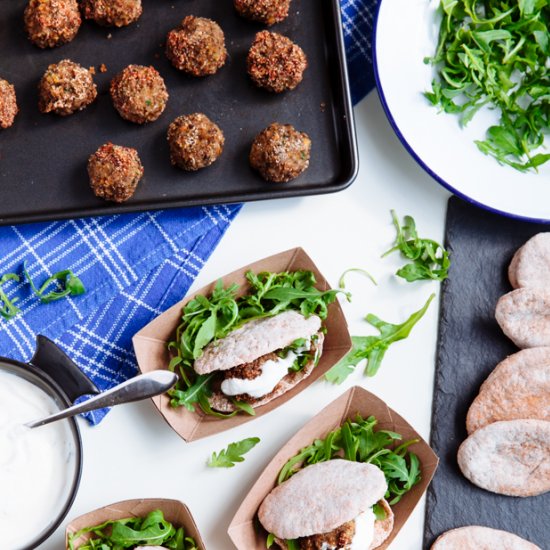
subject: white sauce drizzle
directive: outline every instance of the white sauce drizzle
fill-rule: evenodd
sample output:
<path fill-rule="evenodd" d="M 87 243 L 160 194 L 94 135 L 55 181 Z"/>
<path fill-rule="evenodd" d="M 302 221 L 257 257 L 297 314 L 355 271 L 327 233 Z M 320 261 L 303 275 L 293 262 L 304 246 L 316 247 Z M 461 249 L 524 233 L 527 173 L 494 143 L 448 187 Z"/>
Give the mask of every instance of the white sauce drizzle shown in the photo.
<path fill-rule="evenodd" d="M 61 511 L 71 487 L 76 466 L 75 448 L 67 420 L 34 429 L 26 428 L 23 423 L 57 412 L 59 408 L 51 397 L 32 383 L 14 374 L 0 370 L 0 532 L 2 536 L 1 547 L 17 550 L 28 545 L 51 525 Z"/>
<path fill-rule="evenodd" d="M 228 396 L 233 396 L 242 394 L 246 394 L 253 398 L 259 398 L 272 392 L 277 385 L 288 373 L 288 369 L 293 365 L 296 358 L 301 354 L 311 348 L 311 340 L 307 340 L 304 345 L 298 348 L 294 351 L 290 350 L 285 358 L 279 358 L 276 360 L 269 360 L 264 363 L 261 368 L 261 374 L 257 377 L 251 380 L 247 379 L 233 378 L 225 379 L 221 385 L 221 391 Z"/>

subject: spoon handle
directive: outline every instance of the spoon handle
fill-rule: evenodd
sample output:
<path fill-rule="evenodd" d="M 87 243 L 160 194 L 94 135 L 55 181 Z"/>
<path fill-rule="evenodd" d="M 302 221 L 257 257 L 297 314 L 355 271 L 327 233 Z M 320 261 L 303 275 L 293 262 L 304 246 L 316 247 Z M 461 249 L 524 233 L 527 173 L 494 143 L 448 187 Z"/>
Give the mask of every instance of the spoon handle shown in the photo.
<path fill-rule="evenodd" d="M 119 404 L 132 402 L 141 400 L 158 395 L 167 391 L 175 384 L 178 378 L 177 374 L 169 371 L 159 370 L 145 374 L 142 374 L 128 380 L 110 389 L 81 403 L 77 404 L 45 418 L 24 424 L 31 429 L 40 426 L 62 419 L 101 408 L 114 406 Z"/>

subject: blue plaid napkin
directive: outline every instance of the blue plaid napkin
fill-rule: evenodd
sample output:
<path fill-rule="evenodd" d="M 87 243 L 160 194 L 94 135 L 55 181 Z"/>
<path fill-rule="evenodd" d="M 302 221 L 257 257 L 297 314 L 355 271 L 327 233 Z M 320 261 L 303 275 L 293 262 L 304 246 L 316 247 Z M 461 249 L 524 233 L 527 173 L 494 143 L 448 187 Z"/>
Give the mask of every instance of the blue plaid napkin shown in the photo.
<path fill-rule="evenodd" d="M 354 104 L 358 103 L 374 86 L 374 76 L 372 64 L 372 47 L 371 43 L 373 24 L 379 0 L 340 0 L 344 30 L 347 57 L 352 99 Z"/>
<path fill-rule="evenodd" d="M 0 228 L 0 274 L 11 272 L 21 275 L 24 262 L 31 278 L 38 284 L 59 270 L 71 268 L 81 279 L 88 290 L 83 296 L 65 299 L 46 305 L 40 304 L 25 281 L 7 283 L 2 287 L 10 299 L 17 297 L 21 313 L 11 321 L 0 320 L 0 355 L 26 361 L 34 353 L 36 333 L 48 336 L 63 348 L 102 391 L 136 374 L 137 366 L 131 343 L 132 336 L 147 323 L 183 297 L 241 207 L 221 205 L 74 220 Z M 377 0 L 341 0 L 353 102 L 358 102 L 373 86 L 371 43 L 372 24 Z M 97 411 L 86 416 L 95 425 L 105 416 L 106 411 Z"/>

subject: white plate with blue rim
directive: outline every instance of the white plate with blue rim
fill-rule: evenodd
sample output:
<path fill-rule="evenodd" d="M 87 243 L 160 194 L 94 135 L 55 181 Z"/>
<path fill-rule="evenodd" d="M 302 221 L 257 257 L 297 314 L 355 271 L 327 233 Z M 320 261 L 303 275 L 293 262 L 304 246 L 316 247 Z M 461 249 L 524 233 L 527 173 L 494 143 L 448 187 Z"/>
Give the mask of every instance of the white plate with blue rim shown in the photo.
<path fill-rule="evenodd" d="M 474 142 L 485 138 L 487 128 L 498 122 L 498 114 L 488 109 L 481 109 L 466 127 L 460 127 L 458 116 L 441 112 L 424 97 L 423 92 L 430 90 L 436 72 L 432 65 L 424 63 L 424 58 L 434 56 L 441 18 L 438 9 L 441 0 L 381 0 L 374 29 L 373 54 L 376 82 L 381 101 L 394 131 L 410 154 L 434 179 L 457 196 L 484 208 L 507 216 L 541 222 L 550 222 L 550 162 L 539 167 L 537 172 L 521 172 L 509 166 L 499 164 L 493 157 L 484 155 Z M 550 138 L 547 136 L 541 152 L 550 152 Z"/>

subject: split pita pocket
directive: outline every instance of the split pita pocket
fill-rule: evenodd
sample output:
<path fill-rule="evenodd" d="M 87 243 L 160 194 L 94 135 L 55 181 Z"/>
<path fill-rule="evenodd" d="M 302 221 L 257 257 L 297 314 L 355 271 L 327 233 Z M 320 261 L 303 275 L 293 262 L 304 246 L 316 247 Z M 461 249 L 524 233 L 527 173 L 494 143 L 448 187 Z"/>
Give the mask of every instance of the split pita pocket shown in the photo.
<path fill-rule="evenodd" d="M 199 369 L 207 374 L 191 374 L 195 380 L 193 390 L 182 388 L 184 398 L 190 395 L 205 382 L 212 383 L 202 395 L 206 402 L 205 409 L 212 409 L 214 414 L 208 414 L 202 410 L 202 404 L 185 399 L 180 400 L 191 407 L 174 405 L 173 396 L 163 395 L 153 398 L 153 402 L 170 426 L 186 441 L 192 441 L 230 429 L 269 412 L 292 398 L 324 374 L 350 350 L 351 342 L 346 321 L 338 300 L 327 306 L 326 314 L 320 332 L 318 320 L 308 310 L 297 326 L 305 320 L 307 328 L 313 336 L 310 349 L 305 351 L 311 360 L 303 360 L 297 369 L 284 373 L 272 391 L 261 398 L 253 397 L 245 401 L 240 397 L 222 395 L 221 385 L 231 369 L 242 381 L 237 384 L 246 384 L 245 378 L 256 373 L 258 365 L 250 365 L 245 369 L 233 362 L 226 362 L 214 351 L 218 344 L 210 346 L 212 351 L 204 354 L 214 361 L 212 365 L 199 363 Z M 225 289 L 237 284 L 236 299 L 246 295 L 250 283 L 247 274 L 294 272 L 305 271 L 312 273 L 315 280 L 314 288 L 322 293 L 330 291 L 330 286 L 310 257 L 300 248 L 295 248 L 245 266 L 200 289 L 156 318 L 134 336 L 133 342 L 139 367 L 142 372 L 168 368 L 175 355 L 168 348 L 169 344 L 182 338 L 178 328 L 182 323 L 182 310 L 193 302 L 213 294 L 220 285 Z M 276 349 L 270 345 L 285 346 L 289 342 L 288 338 L 276 342 L 271 331 L 266 339 L 257 337 L 261 333 L 266 333 L 261 325 L 254 328 L 255 322 L 246 336 L 248 343 L 239 351 L 233 345 L 237 340 L 234 335 L 225 346 L 238 362 L 255 361 L 246 349 L 249 344 L 264 358 Z M 250 408 L 255 415 L 234 411 L 236 401 Z M 279 323 L 278 316 L 267 316 L 262 323 Z M 297 349 L 279 350 L 281 355 Z M 234 330 L 242 329 L 247 324 L 239 324 Z M 300 332 L 300 341 L 305 333 Z M 181 367 L 175 365 L 176 372 Z"/>
<path fill-rule="evenodd" d="M 394 515 L 384 497 L 388 487 L 384 474 L 378 467 L 371 464 L 355 462 L 342 459 L 334 459 L 306 467 L 270 492 L 260 506 L 258 513 L 259 519 L 265 529 L 274 535 L 276 544 L 284 550 L 290 549 L 288 541 L 300 540 L 300 548 L 311 546 L 317 548 L 324 545 L 328 548 L 335 547 L 355 547 L 368 550 L 379 547 L 389 536 L 393 527 Z M 376 504 L 384 508 L 385 517 L 378 520 L 373 509 Z"/>
<path fill-rule="evenodd" d="M 287 477 L 289 461 L 293 461 L 293 471 L 299 465 L 292 460 L 306 447 L 311 446 L 313 442 L 324 440 L 332 432 L 339 429 L 347 422 L 356 422 L 359 414 L 363 419 L 376 418 L 375 431 L 386 430 L 399 434 L 403 437 L 395 445 L 412 440 L 417 441 L 406 449 L 418 456 L 420 479 L 389 508 L 384 500 L 379 501 L 380 505 L 377 509 L 380 518 L 385 515 L 385 522 L 375 522 L 377 536 L 373 542 L 379 550 L 388 548 L 423 495 L 437 467 L 438 459 L 428 445 L 414 429 L 400 416 L 376 396 L 360 387 L 356 386 L 347 391 L 317 414 L 282 447 L 259 477 L 234 516 L 228 529 L 229 536 L 239 550 L 265 550 L 268 533 L 260 524 L 258 514 L 262 503 L 277 486 L 284 486 L 279 481 Z M 324 496 L 309 516 L 318 511 L 325 501 L 331 499 Z M 299 473 L 315 466 L 315 464 L 302 467 L 299 471 L 290 476 L 290 480 L 296 477 Z M 333 518 L 333 523 L 348 518 L 341 516 Z M 330 462 L 344 462 L 341 458 L 335 457 Z M 370 505 L 380 495 L 372 494 Z M 342 481 L 343 486 L 349 487 L 349 482 Z M 349 461 L 351 465 L 365 463 Z M 329 468 L 341 468 L 332 464 Z M 389 496 L 388 500 L 393 500 L 393 496 Z M 322 460 L 319 464 L 328 463 Z M 352 515 L 358 510 L 354 508 Z M 311 518 L 311 522 L 318 521 Z"/>
<path fill-rule="evenodd" d="M 440 535 L 431 548 L 431 550 L 535 550 L 541 550 L 540 547 L 516 535 L 509 532 L 481 526 L 467 526 L 450 530 Z"/>
<path fill-rule="evenodd" d="M 492 492 L 510 496 L 527 497 L 542 494 L 550 490 L 550 421 L 526 419 L 495 422 L 476 431 L 463 442 L 458 451 L 458 464 L 464 476 L 477 486 Z"/>
<path fill-rule="evenodd" d="M 550 347 L 541 347 L 522 350 L 508 357 L 498 365 L 482 385 L 479 394 L 472 403 L 468 411 L 466 422 L 468 434 L 491 423 L 504 420 L 523 419 L 537 419 L 550 421 Z"/>

